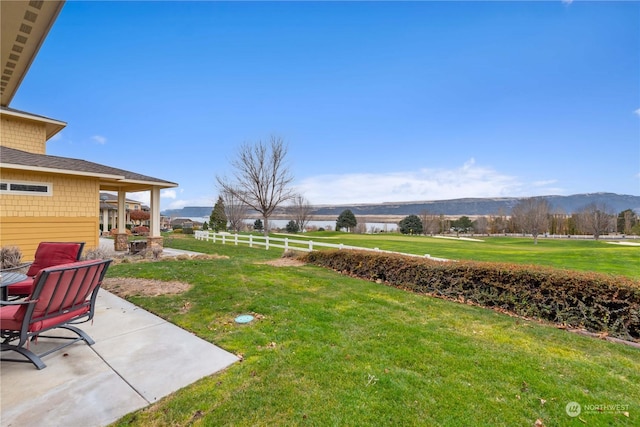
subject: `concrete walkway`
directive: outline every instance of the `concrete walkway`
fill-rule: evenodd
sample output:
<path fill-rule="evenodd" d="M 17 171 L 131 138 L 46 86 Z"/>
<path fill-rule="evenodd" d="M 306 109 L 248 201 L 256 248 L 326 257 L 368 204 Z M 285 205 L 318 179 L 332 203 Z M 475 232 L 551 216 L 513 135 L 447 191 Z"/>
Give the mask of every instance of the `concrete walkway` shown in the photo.
<path fill-rule="evenodd" d="M 87 427 L 108 425 L 128 413 L 144 407 L 202 378 L 224 369 L 238 360 L 236 356 L 104 290 L 99 291 L 94 321 L 78 325 L 96 341 L 92 347 L 80 342 L 43 358 L 46 368 L 38 371 L 31 363 L 1 362 L 0 367 L 0 427 L 51 426 Z M 49 340 L 42 338 L 36 343 L 30 343 L 30 348 L 38 352 L 46 351 Z M 60 335 L 67 332 L 60 329 Z"/>

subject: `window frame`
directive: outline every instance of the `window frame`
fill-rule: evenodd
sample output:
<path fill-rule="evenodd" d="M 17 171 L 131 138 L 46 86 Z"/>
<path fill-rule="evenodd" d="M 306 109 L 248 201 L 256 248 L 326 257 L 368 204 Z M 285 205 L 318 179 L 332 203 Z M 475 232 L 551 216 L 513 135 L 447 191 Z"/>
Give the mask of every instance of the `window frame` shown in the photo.
<path fill-rule="evenodd" d="M 11 195 L 43 196 L 48 197 L 53 196 L 53 183 L 49 182 L 23 181 L 4 180 L 0 180 L 0 185 L 7 188 L 0 188 L 0 194 Z M 16 186 L 46 187 L 46 191 L 24 190 L 16 190 L 11 187 L 15 185 Z"/>

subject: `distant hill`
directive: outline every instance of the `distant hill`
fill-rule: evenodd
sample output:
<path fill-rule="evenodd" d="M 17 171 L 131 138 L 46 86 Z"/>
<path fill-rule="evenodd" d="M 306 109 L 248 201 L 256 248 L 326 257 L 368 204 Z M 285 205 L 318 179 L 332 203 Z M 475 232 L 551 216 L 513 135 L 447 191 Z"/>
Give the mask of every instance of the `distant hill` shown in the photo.
<path fill-rule="evenodd" d="M 315 215 L 333 215 L 337 216 L 346 209 L 350 209 L 355 215 L 402 215 L 419 214 L 427 210 L 430 214 L 455 215 L 494 215 L 498 214 L 509 215 L 513 206 L 525 198 L 464 198 L 460 199 L 429 201 L 401 202 L 391 202 L 375 204 L 323 205 L 314 206 L 311 212 Z M 587 193 L 567 196 L 550 195 L 535 197 L 548 200 L 553 212 L 574 213 L 593 203 L 606 206 L 614 213 L 618 213 L 630 208 L 640 214 L 640 196 L 624 195 L 612 193 Z M 174 217 L 200 217 L 209 216 L 213 208 L 212 206 L 195 206 L 163 211 L 162 215 Z"/>

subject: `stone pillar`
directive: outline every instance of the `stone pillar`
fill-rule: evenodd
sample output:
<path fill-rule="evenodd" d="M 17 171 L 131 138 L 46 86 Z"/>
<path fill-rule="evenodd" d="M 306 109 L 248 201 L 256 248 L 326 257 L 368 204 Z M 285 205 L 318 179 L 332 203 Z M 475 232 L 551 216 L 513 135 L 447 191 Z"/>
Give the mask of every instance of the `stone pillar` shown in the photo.
<path fill-rule="evenodd" d="M 155 248 L 163 249 L 163 237 L 156 237 L 150 236 L 146 238 L 147 244 L 147 251 L 152 253 Z"/>
<path fill-rule="evenodd" d="M 119 234 L 115 234 L 114 245 L 115 252 L 116 251 L 127 251 L 128 249 L 128 235 L 125 233 L 117 233 Z"/>

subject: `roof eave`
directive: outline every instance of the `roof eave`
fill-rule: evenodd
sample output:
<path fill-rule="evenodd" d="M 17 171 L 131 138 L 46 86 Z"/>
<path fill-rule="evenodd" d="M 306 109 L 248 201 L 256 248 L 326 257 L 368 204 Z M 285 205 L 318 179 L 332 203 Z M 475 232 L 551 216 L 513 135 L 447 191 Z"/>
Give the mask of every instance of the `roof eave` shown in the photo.
<path fill-rule="evenodd" d="M 0 96 L 0 105 L 5 106 L 9 105 L 33 62 L 64 5 L 65 1 L 53 1 L 39 2 L 34 5 L 26 1 L 2 1 L 2 32 L 3 46 L 0 64 L 4 70 L 9 61 L 14 64 L 10 75 L 2 74 L 8 78 Z M 10 54 L 14 53 L 11 47 L 18 34 L 24 43 L 18 46 L 19 59 L 9 59 Z M 20 32 L 20 25 L 26 18 L 31 29 L 28 35 Z M 36 18 L 22 17 L 27 12 Z"/>
<path fill-rule="evenodd" d="M 166 181 L 152 181 L 128 179 L 123 175 L 119 175 L 63 169 L 50 168 L 44 167 L 23 165 L 19 164 L 0 163 L 0 168 L 20 170 L 35 172 L 49 173 L 69 175 L 97 178 L 104 182 L 105 185 L 112 185 L 116 188 L 125 187 L 147 188 L 151 187 L 162 188 L 174 188 L 179 186 L 179 184 Z"/>
<path fill-rule="evenodd" d="M 16 164 L 4 163 L 0 163 L 0 168 L 1 168 L 30 171 L 34 172 L 38 172 L 60 174 L 91 177 L 103 179 L 125 180 L 125 176 L 119 175 L 105 174 L 89 172 L 64 169 L 60 169 L 44 167 Z"/>
<path fill-rule="evenodd" d="M 13 109 L 4 108 L 0 108 L 0 115 L 4 115 L 28 121 L 45 124 L 46 134 L 46 139 L 47 141 L 66 127 L 67 123 L 62 121 L 42 116 L 40 116 L 17 110 Z"/>

